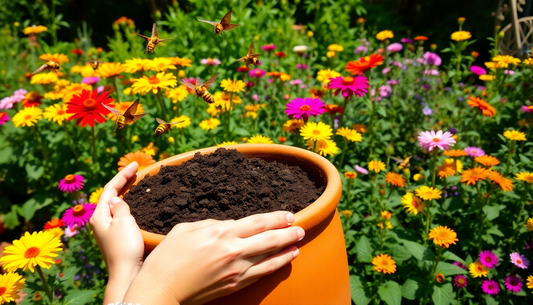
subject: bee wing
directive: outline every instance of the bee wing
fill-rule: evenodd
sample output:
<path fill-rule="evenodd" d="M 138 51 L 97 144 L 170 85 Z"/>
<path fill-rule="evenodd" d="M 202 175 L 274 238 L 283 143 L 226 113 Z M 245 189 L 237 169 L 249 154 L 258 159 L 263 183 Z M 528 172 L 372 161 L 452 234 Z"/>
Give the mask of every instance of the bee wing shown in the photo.
<path fill-rule="evenodd" d="M 147 113 L 143 113 L 141 114 L 131 115 L 132 117 L 130 125 L 131 124 L 132 124 L 138 120 L 139 119 L 146 115 L 147 115 Z"/>
<path fill-rule="evenodd" d="M 122 113 L 120 111 L 109 106 L 103 103 L 102 104 L 103 106 L 110 111 L 116 116 L 118 116 Z"/>
<path fill-rule="evenodd" d="M 210 21 L 199 19 L 197 19 L 198 21 L 210 24 L 214 26 L 218 23 L 216 22 Z"/>
<path fill-rule="evenodd" d="M 249 56 L 252 55 L 254 50 L 253 41 L 252 41 L 249 48 L 247 55 Z"/>
<path fill-rule="evenodd" d="M 173 40 L 171 39 L 158 39 L 158 42 L 168 41 L 169 40 Z"/>
<path fill-rule="evenodd" d="M 50 61 L 49 60 L 39 57 L 40 60 L 46 62 Z"/>
<path fill-rule="evenodd" d="M 219 74 L 220 73 L 217 73 L 211 77 L 205 84 L 204 86 L 208 89 L 210 88 L 210 87 L 213 83 Z"/>
<path fill-rule="evenodd" d="M 158 123 L 159 124 L 168 124 L 166 122 L 159 118 L 156 118 L 156 120 Z"/>
<path fill-rule="evenodd" d="M 227 31 L 228 31 L 234 28 L 239 26 L 239 24 L 229 24 L 229 25 L 224 27 L 224 30 Z"/>
<path fill-rule="evenodd" d="M 224 28 L 224 29 L 229 26 L 230 26 L 231 18 L 232 9 L 230 9 L 222 19 L 220 23 Z"/>
<path fill-rule="evenodd" d="M 184 120 L 180 121 L 179 121 L 171 123 L 167 123 L 167 125 L 173 125 L 184 122 Z"/>
<path fill-rule="evenodd" d="M 410 160 L 413 156 L 408 156 L 410 157 L 406 157 L 404 160 L 405 163 L 408 164 Z"/>
<path fill-rule="evenodd" d="M 204 85 L 204 81 L 199 77 L 198 78 L 197 76 L 196 81 L 197 86 L 202 86 Z"/>
<path fill-rule="evenodd" d="M 136 113 L 140 100 L 138 99 L 136 99 L 124 113 L 123 115 L 129 119 L 131 119 Z"/>
<path fill-rule="evenodd" d="M 237 61 L 241 61 L 244 62 L 244 60 L 246 57 L 246 56 L 239 59 L 235 60 Z"/>
<path fill-rule="evenodd" d="M 138 36 L 143 38 L 147 41 L 151 40 L 149 39 L 151 38 L 137 33 L 133 33 L 136 34 Z"/>
<path fill-rule="evenodd" d="M 182 79 L 180 82 L 187 87 L 192 90 L 195 90 L 195 86 L 187 81 Z"/>
<path fill-rule="evenodd" d="M 47 64 L 43 64 L 43 65 L 33 72 L 32 75 L 34 75 L 43 71 L 47 68 Z"/>
<path fill-rule="evenodd" d="M 154 37 L 158 37 L 158 33 L 157 30 L 155 22 L 154 24 L 153 22 L 152 35 L 150 36 Z"/>
<path fill-rule="evenodd" d="M 256 58 L 262 54 L 251 54 L 250 56 L 252 57 L 256 57 Z"/>
<path fill-rule="evenodd" d="M 391 156 L 392 159 L 398 163 L 403 163 L 405 160 L 402 159 L 397 157 L 393 157 Z"/>

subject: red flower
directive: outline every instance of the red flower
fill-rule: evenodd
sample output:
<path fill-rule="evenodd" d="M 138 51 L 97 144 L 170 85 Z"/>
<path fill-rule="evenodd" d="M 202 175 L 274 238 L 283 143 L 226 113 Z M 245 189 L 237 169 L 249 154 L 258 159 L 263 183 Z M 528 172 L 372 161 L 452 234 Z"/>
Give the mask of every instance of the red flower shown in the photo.
<path fill-rule="evenodd" d="M 333 104 L 326 104 L 325 107 L 325 112 L 333 114 L 339 113 L 343 113 L 344 109 L 343 107 Z"/>
<path fill-rule="evenodd" d="M 276 52 L 275 55 L 277 57 L 286 57 L 286 54 L 282 51 L 278 51 L 280 52 Z"/>
<path fill-rule="evenodd" d="M 79 56 L 83 55 L 83 50 L 79 49 L 75 49 L 71 50 L 71 53 L 75 54 Z"/>
<path fill-rule="evenodd" d="M 64 226 L 64 222 L 60 219 L 58 218 L 50 220 L 46 224 L 45 222 L 44 228 L 45 230 L 49 229 L 56 228 Z"/>
<path fill-rule="evenodd" d="M 383 64 L 384 56 L 383 56 L 379 54 L 370 54 L 372 55 L 366 57 L 360 58 L 360 60 L 353 62 L 348 62 L 345 68 L 345 69 L 353 75 L 358 74 L 360 74 L 370 69 L 378 66 L 379 65 Z"/>
<path fill-rule="evenodd" d="M 33 91 L 28 93 L 27 92 L 25 99 L 22 101 L 24 108 L 33 107 L 38 107 L 43 102 L 41 101 L 43 97 L 37 92 Z"/>
<path fill-rule="evenodd" d="M 94 122 L 103 123 L 106 121 L 104 117 L 111 112 L 102 105 L 103 104 L 110 105 L 114 100 L 108 96 L 106 91 L 102 92 L 99 96 L 97 90 L 93 90 L 92 93 L 84 89 L 80 95 L 74 95 L 71 100 L 67 104 L 67 113 L 75 114 L 69 118 L 71 120 L 77 118 L 76 125 L 82 124 L 80 125 L 84 127 L 88 124 L 92 127 L 94 127 Z"/>
<path fill-rule="evenodd" d="M 416 41 L 427 41 L 428 39 L 428 37 L 424 36 L 417 36 L 413 39 Z"/>
<path fill-rule="evenodd" d="M 247 66 L 243 65 L 245 66 L 240 66 L 237 68 L 237 72 L 248 72 L 249 70 L 248 66 Z"/>

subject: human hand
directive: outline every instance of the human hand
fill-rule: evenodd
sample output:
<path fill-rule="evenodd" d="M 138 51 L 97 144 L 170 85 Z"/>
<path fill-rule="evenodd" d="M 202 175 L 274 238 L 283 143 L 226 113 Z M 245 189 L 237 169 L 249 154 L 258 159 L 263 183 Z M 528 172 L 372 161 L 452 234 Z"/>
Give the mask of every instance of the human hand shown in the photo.
<path fill-rule="evenodd" d="M 109 279 L 104 300 L 107 303 L 113 303 L 122 300 L 131 282 L 141 268 L 144 254 L 144 245 L 141 233 L 133 217 L 131 216 L 129 207 L 121 198 L 116 197 L 125 185 L 135 174 L 138 168 L 138 164 L 134 162 L 122 170 L 110 181 L 106 185 L 101 195 L 96 209 L 90 220 L 90 224 L 93 229 L 93 233 L 101 252 L 109 272 Z"/>
<path fill-rule="evenodd" d="M 265 275 L 273 272 L 294 260 L 300 251 L 294 246 L 282 249 L 304 238 L 305 232 L 299 227 L 289 227 L 294 221 L 294 214 L 287 212 L 273 212 L 254 215 L 235 221 L 224 221 L 208 220 L 178 224 L 153 251 L 146 259 L 141 270 L 131 284 L 124 299 L 125 302 L 138 303 L 145 305 L 156 304 L 172 304 L 191 305 L 202 304 L 216 298 L 230 294 L 255 282 Z"/>

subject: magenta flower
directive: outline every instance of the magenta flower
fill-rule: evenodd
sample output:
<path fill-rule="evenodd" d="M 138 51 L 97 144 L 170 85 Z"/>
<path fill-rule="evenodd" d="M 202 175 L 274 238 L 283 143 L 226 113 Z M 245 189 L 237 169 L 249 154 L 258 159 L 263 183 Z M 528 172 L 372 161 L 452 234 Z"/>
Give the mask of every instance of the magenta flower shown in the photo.
<path fill-rule="evenodd" d="M 0 125 L 2 125 L 6 123 L 10 118 L 7 114 L 6 112 L 0 112 Z"/>
<path fill-rule="evenodd" d="M 510 256 L 511 262 L 516 266 L 522 269 L 527 269 L 529 266 L 529 261 L 523 256 L 516 252 L 514 252 L 510 254 Z"/>
<path fill-rule="evenodd" d="M 201 60 L 201 64 L 209 65 L 213 66 L 220 65 L 221 63 L 219 59 L 213 58 L 206 58 L 208 59 L 203 59 Z"/>
<path fill-rule="evenodd" d="M 314 98 L 295 98 L 295 99 L 286 104 L 286 108 L 285 112 L 289 117 L 297 119 L 302 119 L 306 122 L 310 116 L 317 116 L 322 114 L 325 110 L 324 106 L 324 102 L 318 98 L 312 99 Z"/>
<path fill-rule="evenodd" d="M 504 70 L 504 74 L 509 75 L 513 75 L 515 72 L 512 70 Z"/>
<path fill-rule="evenodd" d="M 454 278 L 454 285 L 459 288 L 463 288 L 467 287 L 467 280 L 465 276 L 463 275 L 456 275 Z"/>
<path fill-rule="evenodd" d="M 440 66 L 442 62 L 441 58 L 435 53 L 431 52 L 427 52 L 423 54 L 424 64 L 431 65 Z"/>
<path fill-rule="evenodd" d="M 452 264 L 459 267 L 465 270 L 467 270 L 466 264 L 465 266 L 463 263 L 456 261 Z"/>
<path fill-rule="evenodd" d="M 389 85 L 398 85 L 399 83 L 399 81 L 394 79 L 392 80 L 388 80 L 386 83 Z"/>
<path fill-rule="evenodd" d="M 424 75 L 430 75 L 435 76 L 439 75 L 439 71 L 435 69 L 428 69 L 424 70 Z"/>
<path fill-rule="evenodd" d="M 405 44 L 410 44 L 414 43 L 414 40 L 409 38 L 402 38 L 400 41 Z"/>
<path fill-rule="evenodd" d="M 263 50 L 269 52 L 271 52 L 277 48 L 277 46 L 273 44 L 267 44 L 269 45 L 265 45 L 260 48 Z"/>
<path fill-rule="evenodd" d="M 438 148 L 442 150 L 449 150 L 449 146 L 453 146 L 456 142 L 451 133 L 449 132 L 444 132 L 440 130 L 436 133 L 432 130 L 433 131 L 426 131 L 420 132 L 418 138 L 419 146 L 431 152 L 434 148 Z"/>
<path fill-rule="evenodd" d="M 90 204 L 79 204 L 65 211 L 62 217 L 62 221 L 69 227 L 71 228 L 75 227 L 80 228 L 88 223 L 90 219 L 94 212 L 96 205 Z"/>
<path fill-rule="evenodd" d="M 388 45 L 386 49 L 390 52 L 400 52 L 403 48 L 402 44 L 398 43 L 393 43 L 389 45 Z"/>
<path fill-rule="evenodd" d="M 499 284 L 495 281 L 491 279 L 486 279 L 488 280 L 484 280 L 482 284 L 482 289 L 484 293 L 491 295 L 495 295 L 499 293 L 500 289 Z"/>
<path fill-rule="evenodd" d="M 81 190 L 83 188 L 84 180 L 83 176 L 79 175 L 73 175 L 69 174 L 71 175 L 67 175 L 64 179 L 60 180 L 58 187 L 62 192 L 66 192 L 70 193 Z"/>
<path fill-rule="evenodd" d="M 482 67 L 473 65 L 473 66 L 470 67 L 470 71 L 474 74 L 479 75 L 477 76 L 487 74 L 487 71 Z"/>
<path fill-rule="evenodd" d="M 265 71 L 261 69 L 253 69 L 249 71 L 250 78 L 251 77 L 256 78 L 260 78 L 264 76 L 265 75 Z"/>
<path fill-rule="evenodd" d="M 342 77 L 330 78 L 329 89 L 337 89 L 333 95 L 337 95 L 342 92 L 343 97 L 350 99 L 352 95 L 356 95 L 356 96 L 360 97 L 367 93 L 368 93 L 369 81 L 365 76 L 357 76 L 353 77 Z"/>
<path fill-rule="evenodd" d="M 484 150 L 480 149 L 482 148 L 474 147 L 468 147 L 464 149 L 465 152 L 469 154 L 469 156 L 474 158 L 480 156 L 484 156 L 485 154 Z"/>
<path fill-rule="evenodd" d="M 533 106 L 529 106 L 523 105 L 525 106 L 521 106 L 521 111 L 524 113 L 529 113 L 533 112 Z"/>
<path fill-rule="evenodd" d="M 498 263 L 498 257 L 493 252 L 489 250 L 484 250 L 486 251 L 482 251 L 479 255 L 479 260 L 481 263 L 481 264 L 490 269 L 495 268 Z"/>
<path fill-rule="evenodd" d="M 388 74 L 389 73 L 391 69 L 388 67 L 387 67 L 382 70 L 382 74 Z"/>
<path fill-rule="evenodd" d="M 98 77 L 87 77 L 82 79 L 82 83 L 92 85 L 98 82 L 101 79 Z"/>
<path fill-rule="evenodd" d="M 296 64 L 296 68 L 299 69 L 308 69 L 308 65 L 304 64 Z"/>
<path fill-rule="evenodd" d="M 522 289 L 523 284 L 522 279 L 518 277 L 515 275 L 508 275 L 505 279 L 505 285 L 508 291 L 510 291 L 516 293 L 520 292 Z"/>
<path fill-rule="evenodd" d="M 366 174 L 364 175 L 368 174 L 368 170 L 358 165 L 355 165 L 354 167 L 357 172 L 361 174 Z"/>

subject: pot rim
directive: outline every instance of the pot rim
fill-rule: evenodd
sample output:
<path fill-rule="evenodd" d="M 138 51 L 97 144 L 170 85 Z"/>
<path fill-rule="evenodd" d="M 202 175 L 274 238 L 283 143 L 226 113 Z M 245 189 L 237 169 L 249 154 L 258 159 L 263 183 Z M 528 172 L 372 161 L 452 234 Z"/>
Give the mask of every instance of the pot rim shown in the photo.
<path fill-rule="evenodd" d="M 260 155 L 268 155 L 271 151 L 279 155 L 282 154 L 289 156 L 294 156 L 301 161 L 306 161 L 313 164 L 322 171 L 326 184 L 326 188 L 319 198 L 308 206 L 295 214 L 295 221 L 292 225 L 302 227 L 306 232 L 310 232 L 329 216 L 336 209 L 342 193 L 342 186 L 340 176 L 336 168 L 330 161 L 316 153 L 296 147 L 286 145 L 274 144 L 236 144 L 225 146 L 222 148 L 235 149 L 244 154 L 253 154 L 260 158 Z M 198 152 L 202 154 L 211 153 L 221 147 L 216 146 L 212 147 L 195 150 L 170 157 L 149 166 L 137 172 L 135 182 L 127 184 L 121 192 L 123 196 L 133 185 L 135 185 L 154 169 L 166 165 L 170 165 L 179 159 L 183 159 L 182 163 L 189 160 Z M 163 240 L 165 235 L 150 232 L 140 229 L 145 243 L 155 246 Z"/>

